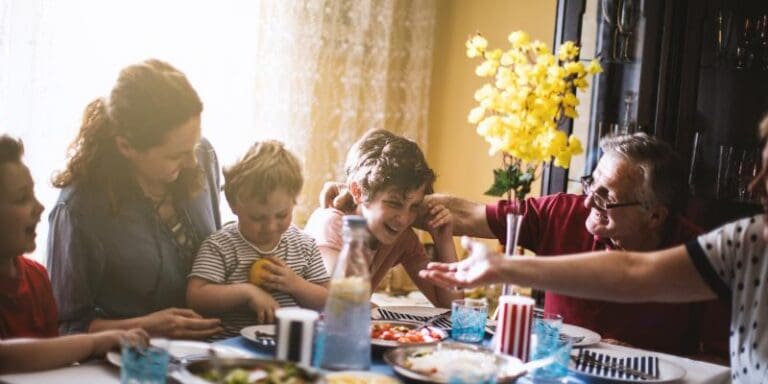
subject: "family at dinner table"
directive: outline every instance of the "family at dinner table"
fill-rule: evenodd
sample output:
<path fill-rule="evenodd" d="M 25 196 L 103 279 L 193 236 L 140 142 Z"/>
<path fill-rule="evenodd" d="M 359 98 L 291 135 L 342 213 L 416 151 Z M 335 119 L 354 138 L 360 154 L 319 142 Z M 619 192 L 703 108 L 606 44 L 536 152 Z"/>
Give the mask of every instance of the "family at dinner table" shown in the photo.
<path fill-rule="evenodd" d="M 217 153 L 201 132 L 202 101 L 184 74 L 167 62 L 151 59 L 123 68 L 109 94 L 91 101 L 84 110 L 79 131 L 71 144 L 66 165 L 52 178 L 53 185 L 61 190 L 48 218 L 47 268 L 23 256 L 36 249 L 35 232 L 44 208 L 34 195 L 34 183 L 22 154 L 39 150 L 5 134 L 0 141 L 0 373 L 45 370 L 103 355 L 124 343 L 146 345 L 150 338 L 216 340 L 236 336 L 244 326 L 273 323 L 276 308 L 296 306 L 321 311 L 327 298 L 329 278 L 342 247 L 342 223 L 344 215 L 362 215 L 369 231 L 371 287 L 376 287 L 390 270 L 400 264 L 433 306 L 448 309 L 464 288 L 500 283 L 512 283 L 545 291 L 544 311 L 561 314 L 565 322 L 595 330 L 613 342 L 679 355 L 713 354 L 729 356 L 733 380 L 758 383 L 768 371 L 768 327 L 759 315 L 768 305 L 762 295 L 768 264 L 764 255 L 768 231 L 763 214 L 745 218 L 706 233 L 681 215 L 687 193 L 684 164 L 668 143 L 642 133 L 607 137 L 601 141 L 602 156 L 592 175 L 582 178 L 583 195 L 557 194 L 516 202 L 480 203 L 434 192 L 435 174 L 416 142 L 385 130 L 369 130 L 350 147 L 344 164 L 345 182 L 327 184 L 320 197 L 321 206 L 313 212 L 303 230 L 292 222 L 293 211 L 305 181 L 300 160 L 281 141 L 257 141 L 233 164 L 225 164 L 222 183 Z M 509 211 L 523 215 L 519 244 L 537 255 L 504 257 L 493 252 L 459 261 L 453 240 L 455 234 L 506 241 L 506 215 Z M 766 199 L 768 146 L 763 150 L 763 167 L 749 188 Z M 414 228 L 426 230 L 436 246 L 430 258 Z M 219 191 L 238 221 L 222 224 Z M 768 116 L 759 124 L 760 138 L 768 138 Z"/>

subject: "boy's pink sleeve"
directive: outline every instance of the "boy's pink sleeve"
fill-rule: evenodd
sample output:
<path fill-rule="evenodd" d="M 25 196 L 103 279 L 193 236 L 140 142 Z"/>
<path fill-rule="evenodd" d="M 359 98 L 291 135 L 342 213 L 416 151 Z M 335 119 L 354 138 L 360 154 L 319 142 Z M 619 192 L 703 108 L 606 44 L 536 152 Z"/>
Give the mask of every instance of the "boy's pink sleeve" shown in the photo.
<path fill-rule="evenodd" d="M 331 208 L 321 208 L 314 211 L 310 217 L 305 227 L 304 231 L 315 239 L 318 247 L 325 247 L 339 251 L 341 250 L 343 242 L 342 237 L 342 223 L 343 213 L 337 209 Z"/>

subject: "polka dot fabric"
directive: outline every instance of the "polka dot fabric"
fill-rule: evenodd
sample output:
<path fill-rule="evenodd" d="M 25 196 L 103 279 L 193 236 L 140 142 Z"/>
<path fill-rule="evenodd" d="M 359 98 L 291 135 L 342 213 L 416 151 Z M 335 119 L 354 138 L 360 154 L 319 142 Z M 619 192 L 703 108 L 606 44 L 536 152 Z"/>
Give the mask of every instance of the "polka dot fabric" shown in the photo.
<path fill-rule="evenodd" d="M 763 214 L 730 223 L 701 236 L 687 245 L 688 252 L 700 273 L 714 291 L 722 297 L 732 299 L 732 314 L 730 334 L 730 342 L 732 378 L 735 383 L 755 383 L 768 382 L 768 316 L 759 316 L 768 313 L 765 281 L 768 276 L 768 257 L 763 237 L 764 219 Z"/>

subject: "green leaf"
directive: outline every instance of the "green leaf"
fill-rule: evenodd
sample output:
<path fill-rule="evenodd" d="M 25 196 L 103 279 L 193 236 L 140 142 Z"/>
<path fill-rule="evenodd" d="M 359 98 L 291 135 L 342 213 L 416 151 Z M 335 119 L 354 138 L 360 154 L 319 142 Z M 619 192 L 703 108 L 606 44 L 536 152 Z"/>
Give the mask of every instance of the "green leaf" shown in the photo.
<path fill-rule="evenodd" d="M 513 163 L 504 168 L 494 169 L 494 181 L 491 187 L 485 193 L 486 195 L 499 197 L 504 196 L 508 191 L 513 191 L 516 199 L 521 200 L 530 192 L 532 183 L 535 176 L 535 167 L 531 167 L 523 171 L 519 168 L 517 164 Z"/>
<path fill-rule="evenodd" d="M 499 169 L 494 169 L 494 182 L 490 188 L 485 192 L 486 195 L 499 197 L 503 195 L 513 188 L 514 182 L 510 176 L 509 170 Z"/>

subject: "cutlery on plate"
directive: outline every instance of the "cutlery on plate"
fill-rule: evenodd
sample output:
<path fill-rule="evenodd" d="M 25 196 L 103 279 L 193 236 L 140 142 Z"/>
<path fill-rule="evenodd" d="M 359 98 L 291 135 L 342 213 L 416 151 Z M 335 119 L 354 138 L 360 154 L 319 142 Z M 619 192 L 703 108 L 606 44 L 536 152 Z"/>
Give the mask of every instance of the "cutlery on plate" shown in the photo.
<path fill-rule="evenodd" d="M 275 335 L 257 330 L 255 330 L 254 333 L 255 338 L 258 339 L 263 339 L 261 338 L 270 339 L 274 339 L 275 337 Z"/>
<path fill-rule="evenodd" d="M 580 356 L 571 356 L 571 358 L 575 363 L 585 365 L 591 365 L 607 369 L 613 370 L 630 375 L 638 377 L 644 380 L 655 380 L 659 378 L 657 374 L 652 374 L 640 371 L 624 365 L 605 362 L 598 360 L 593 357 L 584 354 Z"/>
<path fill-rule="evenodd" d="M 565 334 L 560 334 L 559 336 L 559 340 L 562 341 L 569 341 L 573 344 L 577 344 L 583 341 L 585 337 L 583 336 L 572 336 Z"/>
<path fill-rule="evenodd" d="M 432 322 L 433 323 L 439 319 L 444 317 L 448 315 L 450 315 L 451 311 L 447 311 L 442 313 L 428 318 L 417 328 L 416 329 L 418 330 L 432 326 Z"/>

